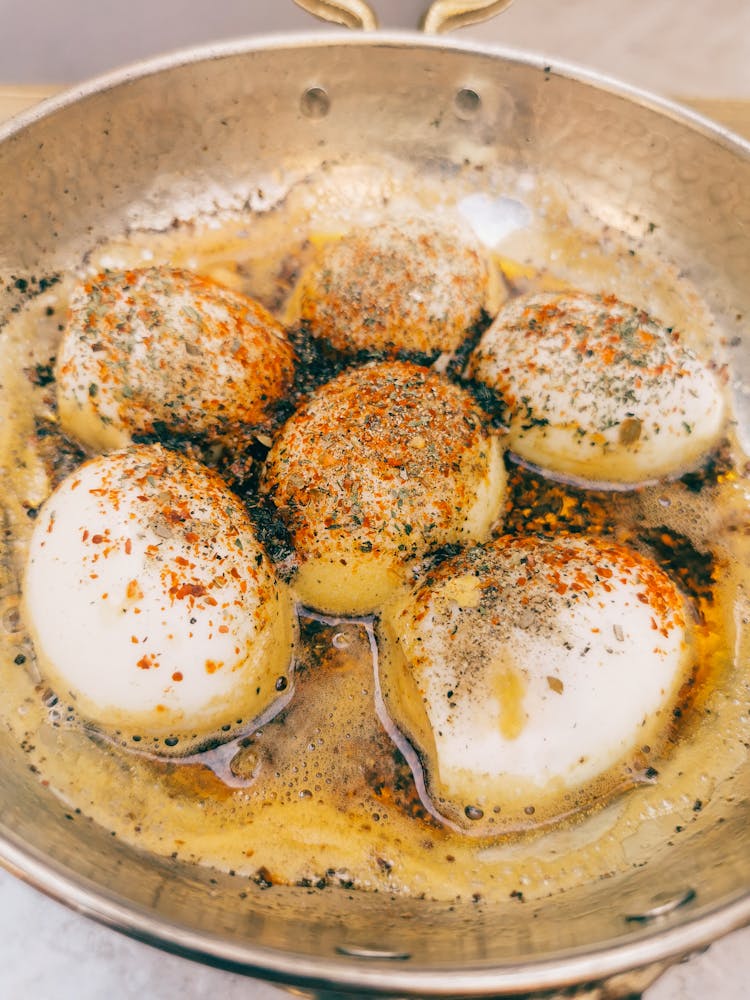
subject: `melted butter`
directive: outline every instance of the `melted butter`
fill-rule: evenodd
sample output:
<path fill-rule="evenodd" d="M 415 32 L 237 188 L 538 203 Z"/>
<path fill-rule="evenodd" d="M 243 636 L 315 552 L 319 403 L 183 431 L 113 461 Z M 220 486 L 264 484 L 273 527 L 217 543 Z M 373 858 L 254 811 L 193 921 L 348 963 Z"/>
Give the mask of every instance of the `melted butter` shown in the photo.
<path fill-rule="evenodd" d="M 52 469 L 42 452 L 34 422 L 55 419 L 54 386 L 30 383 L 27 373 L 53 356 L 70 286 L 68 279 L 12 319 L 0 342 L 0 378 L 5 416 L 0 425 L 0 467 L 10 533 L 0 575 L 2 719 L 43 779 L 63 801 L 144 850 L 254 877 L 306 885 L 336 884 L 451 900 L 479 893 L 487 900 L 504 901 L 521 886 L 528 900 L 657 859 L 676 829 L 710 822 L 710 808 L 696 812 L 695 802 L 710 803 L 746 760 L 748 677 L 738 666 L 750 653 L 740 627 L 750 616 L 745 590 L 750 563 L 749 482 L 735 470 L 713 476 L 699 489 L 677 481 L 630 493 L 600 495 L 545 482 L 521 469 L 511 489 L 508 530 L 607 529 L 623 541 L 683 539 L 699 553 L 711 553 L 717 570 L 708 585 L 689 567 L 681 577 L 679 552 L 671 568 L 696 597 L 700 670 L 690 691 L 684 693 L 685 713 L 670 730 L 667 751 L 655 758 L 643 747 L 644 775 L 652 765 L 658 776 L 620 775 L 618 788 L 637 788 L 612 798 L 612 776 L 601 807 L 580 816 L 572 794 L 568 819 L 538 830 L 532 817 L 526 835 L 491 839 L 471 838 L 434 819 L 420 797 L 420 786 L 379 717 L 369 624 L 304 618 L 294 699 L 281 714 L 253 734 L 241 734 L 224 747 L 185 760 L 156 758 L 142 742 L 125 749 L 86 730 L 66 703 L 48 706 L 27 639 L 17 622 L 18 589 L 34 512 L 66 468 Z M 282 317 L 313 237 L 377 220 L 386 202 L 414 212 L 444 210 L 445 194 L 420 182 L 419 196 L 393 175 L 376 182 L 361 169 L 353 178 L 332 171 L 301 183 L 274 212 L 178 227 L 163 234 L 139 233 L 91 252 L 85 270 L 163 262 L 190 267 L 255 296 Z M 713 336 L 712 320 L 696 291 L 667 264 L 640 249 L 635 258 L 618 234 L 570 224 L 566 205 L 545 194 L 547 208 L 521 233 L 511 234 L 497 250 L 496 264 L 506 292 L 574 286 L 591 291 L 611 291 L 679 326 L 697 345 Z M 516 668 L 498 671 L 499 723 L 508 736 L 522 725 L 523 687 Z M 472 604 L 472 586 L 456 582 L 451 599 Z M 745 463 L 734 441 L 729 442 L 736 470 Z"/>

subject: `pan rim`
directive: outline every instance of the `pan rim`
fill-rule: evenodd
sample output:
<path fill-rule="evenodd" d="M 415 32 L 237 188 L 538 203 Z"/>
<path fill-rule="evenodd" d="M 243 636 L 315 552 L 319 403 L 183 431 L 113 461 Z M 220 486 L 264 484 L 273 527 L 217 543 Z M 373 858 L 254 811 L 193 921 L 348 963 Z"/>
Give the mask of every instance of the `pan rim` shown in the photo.
<path fill-rule="evenodd" d="M 634 935 L 634 940 L 613 944 L 604 943 L 591 950 L 576 949 L 570 953 L 500 965 L 429 968 L 374 959 L 363 964 L 361 959 L 316 956 L 244 943 L 231 942 L 199 932 L 166 917 L 154 918 L 148 911 L 101 886 L 85 880 L 8 834 L 0 834 L 0 865 L 12 875 L 75 912 L 134 939 L 185 958 L 251 977 L 255 976 L 280 984 L 316 988 L 352 989 L 365 994 L 446 998 L 460 995 L 495 997 L 530 993 L 604 981 L 621 974 L 650 967 L 662 967 L 702 949 L 732 931 L 750 924 L 750 891 L 738 893 L 735 898 L 696 914 L 678 926 Z"/>
<path fill-rule="evenodd" d="M 731 147 L 736 151 L 750 158 L 750 142 L 724 126 L 674 100 L 565 60 L 557 60 L 528 50 L 455 39 L 446 40 L 444 36 L 433 36 L 411 31 L 379 31 L 365 34 L 331 30 L 310 33 L 279 33 L 245 37 L 195 46 L 132 62 L 69 87 L 11 118 L 0 126 L 0 144 L 31 125 L 87 98 L 166 70 L 255 52 L 292 48 L 358 47 L 371 48 L 425 48 L 448 49 L 532 66 L 550 75 L 576 80 L 663 114 Z"/>

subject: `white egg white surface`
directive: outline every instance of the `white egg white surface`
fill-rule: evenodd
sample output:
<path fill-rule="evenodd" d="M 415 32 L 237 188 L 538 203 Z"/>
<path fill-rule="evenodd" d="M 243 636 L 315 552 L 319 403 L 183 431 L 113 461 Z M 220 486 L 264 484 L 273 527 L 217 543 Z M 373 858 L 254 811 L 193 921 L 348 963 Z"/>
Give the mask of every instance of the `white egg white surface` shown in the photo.
<path fill-rule="evenodd" d="M 159 446 L 140 446 L 92 459 L 69 476 L 43 505 L 33 531 L 23 589 L 25 614 L 43 676 L 61 700 L 74 705 L 82 716 L 108 730 L 130 736 L 195 739 L 258 717 L 288 688 L 293 639 L 292 610 L 289 596 L 278 582 L 240 501 L 207 469 Z"/>
<path fill-rule="evenodd" d="M 667 575 L 649 559 L 621 545 L 599 539 L 567 536 L 552 540 L 533 537 L 505 537 L 440 564 L 414 591 L 391 602 L 381 617 L 381 682 L 387 712 L 423 756 L 429 791 L 440 812 L 463 823 L 473 807 L 488 816 L 497 808 L 497 823 L 538 821 L 572 811 L 606 792 L 608 781 L 622 782 L 633 767 L 646 768 L 669 732 L 673 707 L 693 662 L 683 597 Z"/>
<path fill-rule="evenodd" d="M 468 373 L 498 392 L 507 408 L 510 448 L 520 457 L 550 472 L 588 483 L 634 484 L 677 474 L 692 469 L 717 442 L 723 428 L 725 407 L 720 381 L 709 365 L 683 344 L 678 334 L 637 308 L 613 297 L 574 293 L 536 293 L 511 300 L 483 335 L 469 362 Z"/>
<path fill-rule="evenodd" d="M 58 352 L 56 371 L 58 405 L 62 428 L 86 446 L 97 451 L 127 446 L 133 434 L 152 434 L 160 426 L 173 433 L 214 438 L 269 424 L 272 404 L 287 392 L 293 373 L 293 351 L 280 324 L 258 302 L 189 271 L 164 266 L 120 271 L 105 271 L 81 283 L 72 294 L 68 320 Z"/>

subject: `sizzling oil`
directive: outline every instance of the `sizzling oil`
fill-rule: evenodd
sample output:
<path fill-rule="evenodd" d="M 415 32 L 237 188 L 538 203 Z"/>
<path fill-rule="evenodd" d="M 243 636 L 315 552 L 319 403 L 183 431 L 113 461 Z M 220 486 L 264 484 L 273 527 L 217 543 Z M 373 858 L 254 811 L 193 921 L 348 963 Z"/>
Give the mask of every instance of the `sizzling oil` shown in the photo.
<path fill-rule="evenodd" d="M 67 278 L 35 298 L 6 328 L 0 347 L 0 377 L 6 413 L 0 429 L 0 462 L 7 521 L 1 589 L 3 719 L 27 754 L 30 766 L 69 806 L 142 849 L 228 870 L 266 885 L 278 882 L 377 889 L 444 899 L 506 900 L 512 893 L 534 898 L 641 864 L 708 813 L 711 798 L 746 758 L 748 679 L 740 669 L 741 627 L 750 615 L 744 589 L 750 558 L 744 461 L 731 435 L 703 471 L 672 482 L 614 494 L 551 483 L 533 470 L 512 465 L 504 529 L 545 533 L 566 530 L 605 533 L 651 554 L 676 577 L 695 607 L 701 670 L 675 714 L 670 751 L 657 757 L 642 747 L 640 772 L 617 776 L 602 793 L 602 809 L 580 817 L 571 792 L 569 821 L 514 837 L 482 840 L 452 830 L 429 814 L 411 770 L 380 719 L 371 624 L 301 614 L 301 648 L 292 703 L 269 724 L 207 753 L 184 759 L 155 757 L 140 740 L 126 749 L 82 727 L 71 706 L 56 702 L 39 677 L 17 612 L 19 580 L 35 512 L 58 480 L 83 457 L 56 432 L 54 390 L 49 374 L 72 280 Z M 168 234 L 140 233 L 93 252 L 84 269 L 165 261 L 194 268 L 257 297 L 280 315 L 293 319 L 292 289 L 313 233 L 336 230 L 357 214 L 364 219 L 405 193 L 366 186 L 355 208 L 336 193 L 347 187 L 326 176 L 299 186 L 275 212 L 177 227 Z M 521 290 L 572 286 L 609 291 L 641 304 L 684 330 L 689 343 L 714 337 L 710 317 L 693 289 L 653 255 L 639 252 L 613 235 L 571 226 L 553 205 L 529 231 L 508 237 L 498 259 L 497 301 Z"/>

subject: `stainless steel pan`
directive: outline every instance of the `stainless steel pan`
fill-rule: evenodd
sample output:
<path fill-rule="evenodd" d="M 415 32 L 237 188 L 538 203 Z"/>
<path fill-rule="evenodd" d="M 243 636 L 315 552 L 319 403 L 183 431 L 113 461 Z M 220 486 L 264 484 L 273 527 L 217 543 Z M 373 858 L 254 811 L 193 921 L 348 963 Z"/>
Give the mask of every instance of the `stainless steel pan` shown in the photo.
<path fill-rule="evenodd" d="M 0 129 L 0 313 L 6 316 L 19 299 L 17 279 L 73 267 L 90 246 L 133 225 L 156 226 L 246 197 L 264 183 L 344 156 L 365 162 L 375 153 L 440 171 L 449 185 L 452 167 L 466 159 L 480 163 L 489 181 L 501 168 L 555 177 L 594 217 L 634 233 L 649 220 L 657 247 L 689 274 L 731 338 L 740 425 L 750 429 L 750 323 L 750 146 L 685 110 L 570 67 L 546 66 L 536 57 L 413 34 L 383 34 L 245 40 L 156 60 L 80 87 Z M 750 920 L 750 765 L 734 780 L 730 795 L 718 794 L 708 821 L 692 836 L 676 842 L 666 861 L 534 903 L 471 916 L 434 910 L 428 902 L 277 887 L 273 893 L 250 892 L 240 906 L 228 876 L 167 859 L 144 856 L 92 823 L 67 821 L 64 807 L 31 776 L 18 748 L 0 732 L 0 861 L 13 872 L 79 911 L 143 940 L 192 957 L 309 990 L 398 996 L 624 996 L 640 992 L 670 963 Z M 432 31 L 505 5 L 443 1 L 434 4 L 425 22 Z M 302 4 L 351 24 L 374 26 L 369 7 L 351 0 Z"/>

